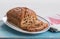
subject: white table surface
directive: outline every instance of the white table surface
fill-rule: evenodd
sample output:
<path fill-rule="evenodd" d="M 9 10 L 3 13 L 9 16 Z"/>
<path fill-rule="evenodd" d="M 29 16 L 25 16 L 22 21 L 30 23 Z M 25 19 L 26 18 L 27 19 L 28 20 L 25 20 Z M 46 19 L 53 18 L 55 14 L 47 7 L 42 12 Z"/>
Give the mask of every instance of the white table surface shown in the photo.
<path fill-rule="evenodd" d="M 0 0 L 0 20 L 1 20 L 3 16 L 7 13 L 7 11 L 14 7 L 18 7 L 21 6 L 30 8 L 36 12 L 36 14 L 37 14 L 43 17 L 48 16 L 54 15 L 55 14 L 60 13 L 60 0 Z"/>

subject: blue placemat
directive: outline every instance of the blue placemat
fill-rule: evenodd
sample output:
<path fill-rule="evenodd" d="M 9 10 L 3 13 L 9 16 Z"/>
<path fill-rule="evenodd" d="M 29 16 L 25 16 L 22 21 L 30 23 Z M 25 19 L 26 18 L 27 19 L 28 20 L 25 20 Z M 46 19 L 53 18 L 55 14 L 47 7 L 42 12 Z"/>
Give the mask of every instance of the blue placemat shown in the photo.
<path fill-rule="evenodd" d="M 5 24 L 4 23 L 3 21 L 0 21 L 0 37 L 18 37 L 25 38 L 23 37 L 27 38 L 31 38 L 29 37 L 34 38 L 60 38 L 60 33 L 53 33 L 48 31 L 44 33 L 38 34 L 33 35 L 29 34 L 22 33 L 12 29 Z"/>

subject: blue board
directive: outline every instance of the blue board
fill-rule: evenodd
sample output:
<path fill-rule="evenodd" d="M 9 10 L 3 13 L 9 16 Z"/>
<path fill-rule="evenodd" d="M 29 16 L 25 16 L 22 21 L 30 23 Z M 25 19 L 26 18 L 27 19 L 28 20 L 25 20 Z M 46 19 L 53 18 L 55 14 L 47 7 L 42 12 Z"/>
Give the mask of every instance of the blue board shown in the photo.
<path fill-rule="evenodd" d="M 15 37 L 24 38 L 60 38 L 60 32 L 58 33 L 53 33 L 48 31 L 44 33 L 38 34 L 33 35 L 29 34 L 22 33 L 12 29 L 5 24 L 4 23 L 3 21 L 0 21 L 0 37 L 8 37 L 6 38 L 10 37 L 9 38 Z"/>

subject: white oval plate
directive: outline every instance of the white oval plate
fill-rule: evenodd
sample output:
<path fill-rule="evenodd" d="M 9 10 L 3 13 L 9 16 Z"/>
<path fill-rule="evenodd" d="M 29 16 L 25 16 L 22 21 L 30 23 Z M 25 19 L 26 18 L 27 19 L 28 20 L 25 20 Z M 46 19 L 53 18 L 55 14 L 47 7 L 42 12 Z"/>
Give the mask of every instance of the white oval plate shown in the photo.
<path fill-rule="evenodd" d="M 9 27 L 15 30 L 23 33 L 32 34 L 36 34 L 46 32 L 50 27 L 50 26 L 49 22 L 45 19 L 39 16 L 38 15 L 38 19 L 43 21 L 44 22 L 48 23 L 48 27 L 40 31 L 36 32 L 31 32 L 25 31 L 14 25 L 8 22 L 7 21 L 7 16 L 4 16 L 3 19 L 2 19 L 5 24 L 9 26 L 7 27 Z"/>

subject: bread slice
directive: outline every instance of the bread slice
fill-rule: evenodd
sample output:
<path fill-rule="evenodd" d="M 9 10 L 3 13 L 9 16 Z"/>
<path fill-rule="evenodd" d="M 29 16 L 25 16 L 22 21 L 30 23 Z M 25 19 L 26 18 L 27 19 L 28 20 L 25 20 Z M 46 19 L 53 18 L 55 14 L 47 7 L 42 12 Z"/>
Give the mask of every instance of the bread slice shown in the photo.
<path fill-rule="evenodd" d="M 37 18 L 35 12 L 27 8 L 25 8 L 26 11 L 25 12 L 24 14 L 23 12 L 24 16 L 22 16 L 21 25 L 22 29 L 23 27 L 32 26 L 35 22 L 35 21 Z"/>
<path fill-rule="evenodd" d="M 34 25 L 26 27 L 26 29 L 24 29 L 30 32 L 35 32 L 40 31 L 48 27 L 48 24 L 38 20 L 40 22 L 35 22 Z"/>

